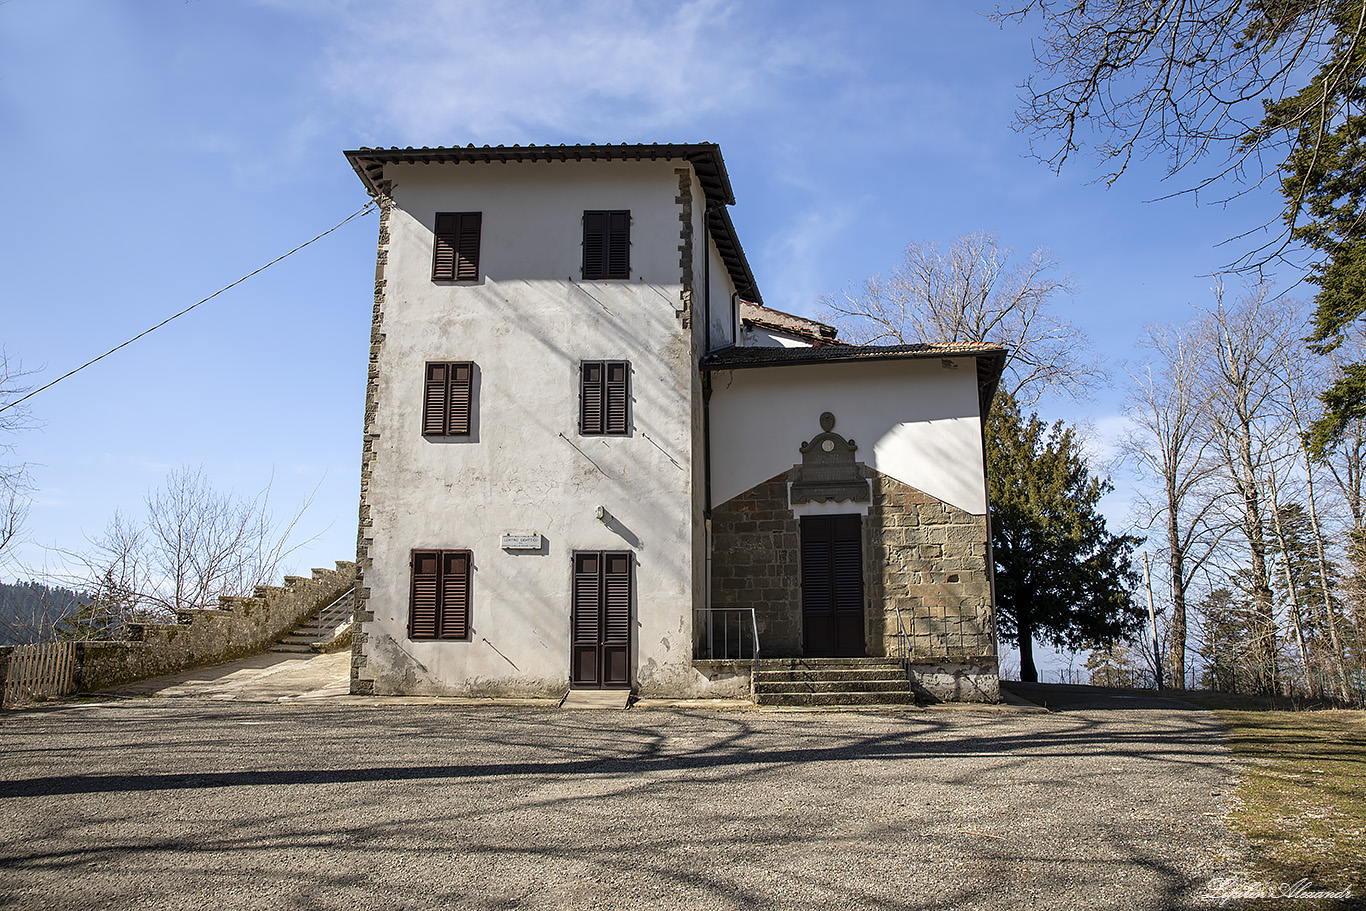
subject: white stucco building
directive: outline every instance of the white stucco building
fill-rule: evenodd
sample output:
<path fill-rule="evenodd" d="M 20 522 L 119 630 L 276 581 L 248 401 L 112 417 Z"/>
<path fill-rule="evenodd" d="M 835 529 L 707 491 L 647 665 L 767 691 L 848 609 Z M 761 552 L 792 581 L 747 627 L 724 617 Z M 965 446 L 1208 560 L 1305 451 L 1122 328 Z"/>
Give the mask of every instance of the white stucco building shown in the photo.
<path fill-rule="evenodd" d="M 934 696 L 996 698 L 981 424 L 1005 354 L 999 348 L 925 345 L 880 350 L 841 345 L 830 327 L 765 308 L 726 208 L 735 203 L 720 151 L 712 144 L 355 150 L 346 156 L 382 208 L 364 436 L 353 693 L 560 694 L 573 687 L 629 687 L 644 695 L 697 695 L 745 686 L 755 631 L 761 658 L 899 655 L 914 678 Z"/>

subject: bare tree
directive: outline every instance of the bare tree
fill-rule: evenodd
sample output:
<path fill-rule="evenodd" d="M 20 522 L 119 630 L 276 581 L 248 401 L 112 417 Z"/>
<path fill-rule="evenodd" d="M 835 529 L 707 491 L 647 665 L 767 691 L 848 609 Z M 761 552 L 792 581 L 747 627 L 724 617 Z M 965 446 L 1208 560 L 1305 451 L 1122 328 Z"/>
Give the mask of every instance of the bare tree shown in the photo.
<path fill-rule="evenodd" d="M 1208 420 L 1209 386 L 1201 383 L 1202 347 L 1179 327 L 1149 327 L 1146 338 L 1139 344 L 1153 353 L 1153 363 L 1129 371 L 1132 383 L 1126 400 L 1132 423 L 1120 446 L 1126 456 L 1161 484 L 1161 494 L 1148 505 L 1148 527 L 1160 521 L 1165 529 L 1168 585 L 1171 593 L 1169 663 L 1178 688 L 1183 687 L 1186 676 L 1187 605 L 1189 587 L 1222 535 L 1207 522 L 1216 501 L 1202 492 L 1216 465 L 1206 454 L 1212 442 Z"/>
<path fill-rule="evenodd" d="M 25 405 L 19 401 L 29 389 L 21 384 L 27 372 L 1 348 L 0 351 L 0 456 L 5 458 L 0 463 L 0 557 L 17 540 L 30 502 L 31 487 L 27 466 L 21 462 L 8 461 L 15 448 L 13 435 L 31 425 L 31 419 Z"/>
<path fill-rule="evenodd" d="M 1037 72 L 1026 80 L 1017 123 L 1032 136 L 1035 154 L 1058 169 L 1075 152 L 1090 150 L 1102 166 L 1107 184 L 1121 176 L 1135 158 L 1157 153 L 1166 157 L 1174 175 L 1211 153 L 1222 154 L 1222 162 L 1203 177 L 1189 181 L 1183 189 L 1199 189 L 1229 175 L 1255 185 L 1293 155 L 1316 157 L 1327 136 L 1358 98 L 1354 92 L 1366 68 L 1360 52 L 1366 27 L 1362 3 L 1339 0 L 1307 0 L 1283 3 L 1249 3 L 1236 0 L 1026 0 L 997 7 L 998 21 L 1037 19 L 1042 29 L 1034 44 Z M 1304 199 L 1291 194 L 1284 213 L 1287 225 L 1293 225 Z M 1276 117 L 1268 116 L 1268 106 L 1299 95 L 1301 104 L 1277 107 Z"/>
<path fill-rule="evenodd" d="M 87 613 L 92 624 L 100 628 L 134 619 L 167 619 L 182 610 L 213 607 L 222 595 L 246 595 L 275 578 L 283 561 L 298 545 L 289 544 L 292 534 L 308 503 L 283 523 L 275 520 L 269 510 L 269 486 L 251 498 L 215 491 L 200 469 L 184 468 L 171 472 L 163 486 L 147 495 L 145 522 L 135 522 L 116 512 L 102 535 L 92 541 L 95 550 L 78 558 L 84 567 L 82 582 L 93 594 Z"/>
<path fill-rule="evenodd" d="M 1044 393 L 1061 392 L 1077 398 L 1106 375 L 1099 361 L 1088 354 L 1086 334 L 1052 311 L 1054 298 L 1073 291 L 1070 277 L 1059 275 L 1060 264 L 1042 247 L 1024 261 L 1012 260 L 1012 250 L 999 244 L 993 233 L 981 232 L 956 238 L 945 255 L 932 243 L 910 243 L 900 263 L 886 278 L 877 274 L 865 280 L 860 290 L 824 295 L 819 302 L 823 317 L 839 325 L 847 339 L 865 344 L 904 344 L 948 342 L 997 344 L 1010 349 L 1006 369 L 1010 393 L 1023 405 L 1033 404 Z"/>
<path fill-rule="evenodd" d="M 1270 692 L 1279 687 L 1277 620 L 1269 572 L 1262 481 L 1276 457 L 1287 431 L 1276 410 L 1279 383 L 1274 374 L 1277 352 L 1295 343 L 1298 319 L 1287 303 L 1271 301 L 1268 286 L 1254 286 L 1244 298 L 1226 307 L 1222 287 L 1216 288 L 1216 305 L 1204 319 L 1204 330 L 1213 358 L 1206 373 L 1212 435 L 1212 452 L 1218 457 L 1220 476 L 1227 485 L 1222 500 L 1247 546 L 1247 559 L 1239 576 L 1251 596 L 1261 689 Z"/>
<path fill-rule="evenodd" d="M 1339 697 L 1348 702 L 1352 696 L 1347 675 L 1345 653 L 1339 628 L 1337 611 L 1332 601 L 1324 532 L 1320 519 L 1315 482 L 1315 466 L 1310 450 L 1310 427 L 1313 417 L 1306 411 L 1319 378 L 1315 377 L 1306 357 L 1297 346 L 1277 351 L 1273 375 L 1280 380 L 1282 409 L 1294 432 L 1291 442 L 1302 470 L 1311 532 L 1320 584 L 1319 592 L 1321 600 L 1314 608 L 1320 619 L 1320 628 L 1328 631 L 1331 662 Z"/>

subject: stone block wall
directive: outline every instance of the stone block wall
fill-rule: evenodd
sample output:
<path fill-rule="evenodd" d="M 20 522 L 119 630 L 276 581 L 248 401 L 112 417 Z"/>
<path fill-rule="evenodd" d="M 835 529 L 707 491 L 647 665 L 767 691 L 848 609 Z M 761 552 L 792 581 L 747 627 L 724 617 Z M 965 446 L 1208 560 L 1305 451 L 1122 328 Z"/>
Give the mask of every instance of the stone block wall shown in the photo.
<path fill-rule="evenodd" d="M 971 676 L 981 676 L 974 668 L 991 667 L 994 680 L 996 652 L 989 579 L 987 517 L 970 514 L 889 477 L 864 468 L 872 483 L 872 503 L 863 522 L 865 605 L 865 645 L 869 656 L 898 655 L 898 613 L 908 636 L 909 656 L 937 678 L 954 672 L 945 668 L 960 667 Z M 712 510 L 712 607 L 717 608 L 755 608 L 763 657 L 796 657 L 803 651 L 800 569 L 800 525 L 788 502 L 787 471 Z"/>
<path fill-rule="evenodd" d="M 284 586 L 258 586 L 251 597 L 221 597 L 217 609 L 181 611 L 176 624 L 135 624 L 130 629 L 130 641 L 93 641 L 78 643 L 77 661 L 78 689 L 89 691 L 259 653 L 319 608 L 336 599 L 355 583 L 356 564 L 338 561 L 336 570 L 314 569 L 311 577 L 286 577 Z"/>
<path fill-rule="evenodd" d="M 712 608 L 754 608 L 761 649 L 765 657 L 801 656 L 802 644 L 799 525 L 788 504 L 787 471 L 714 508 L 712 516 Z"/>
<path fill-rule="evenodd" d="M 908 635 L 911 656 L 938 658 L 994 658 L 996 651 L 989 579 L 987 517 L 970 514 L 887 476 L 872 472 L 873 504 L 865 521 L 865 558 L 867 562 L 867 604 L 880 606 L 888 644 L 898 631 L 897 612 Z"/>

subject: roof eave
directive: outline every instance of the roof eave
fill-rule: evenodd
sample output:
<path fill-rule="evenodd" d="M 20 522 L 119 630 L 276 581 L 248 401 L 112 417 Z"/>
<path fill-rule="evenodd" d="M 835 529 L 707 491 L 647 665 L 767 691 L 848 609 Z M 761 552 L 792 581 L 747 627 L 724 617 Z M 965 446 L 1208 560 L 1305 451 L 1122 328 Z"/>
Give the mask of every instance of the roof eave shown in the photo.
<path fill-rule="evenodd" d="M 903 350 L 891 349 L 880 351 L 862 346 L 832 346 L 801 350 L 819 351 L 820 355 L 798 356 L 775 353 L 767 357 L 761 356 L 740 361 L 725 361 L 723 355 L 741 349 L 731 346 L 708 355 L 701 360 L 700 367 L 706 371 L 747 369 L 771 367 L 787 367 L 896 360 L 939 359 L 973 357 L 976 365 L 980 415 L 985 422 L 1000 382 L 1008 351 L 1002 347 L 986 346 L 980 348 Z M 774 348 L 772 352 L 790 352 L 795 349 Z"/>
<path fill-rule="evenodd" d="M 414 148 L 363 148 L 345 151 L 345 155 L 371 196 L 377 198 L 387 195 L 392 188 L 383 175 L 385 165 L 394 163 L 419 164 L 474 162 L 682 159 L 688 161 L 706 196 L 706 228 L 717 248 L 740 297 L 762 304 L 762 298 L 726 207 L 736 203 L 719 145 L 714 143 L 670 144 L 622 144 L 618 145 L 505 146 Z"/>

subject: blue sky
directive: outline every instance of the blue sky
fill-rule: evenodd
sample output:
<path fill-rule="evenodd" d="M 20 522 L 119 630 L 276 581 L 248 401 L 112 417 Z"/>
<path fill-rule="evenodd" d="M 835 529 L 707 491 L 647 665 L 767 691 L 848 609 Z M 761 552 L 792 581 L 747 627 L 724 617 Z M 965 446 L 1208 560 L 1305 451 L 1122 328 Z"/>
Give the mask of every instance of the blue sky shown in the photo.
<path fill-rule="evenodd" d="M 1081 158 L 1057 175 L 1029 156 L 1028 139 L 1011 127 L 1020 82 L 1031 70 L 1031 24 L 1000 27 L 966 3 L 664 2 L 480 3 L 397 0 L 383 4 L 326 0 L 11 0 L 0 4 L 0 126 L 10 191 L 0 236 L 8 282 L 0 322 L 0 343 L 43 383 L 214 291 L 345 218 L 367 200 L 340 151 L 357 146 L 670 141 L 720 142 L 737 197 L 732 215 L 769 306 L 813 314 L 815 298 L 892 267 L 906 244 L 990 229 L 1020 256 L 1047 245 L 1074 277 L 1077 293 L 1059 304 L 1121 378 L 1143 324 L 1184 320 L 1210 300 L 1211 274 L 1244 249 L 1216 245 L 1274 215 L 1278 202 L 1267 188 L 1224 206 L 1214 196 L 1146 203 L 1181 186 L 1163 182 L 1164 162 L 1141 163 L 1113 189 L 1092 183 L 1099 173 Z M 16 440 L 37 488 L 24 542 L 0 579 L 51 566 L 54 549 L 80 549 L 117 508 L 132 513 L 171 467 L 200 464 L 217 486 L 251 494 L 270 483 L 277 513 L 290 512 L 317 490 L 301 526 L 316 538 L 296 554 L 295 569 L 353 557 L 376 218 L 372 213 L 31 401 L 38 426 Z M 1123 418 L 1118 384 L 1083 403 L 1043 402 L 1046 414 L 1095 425 L 1098 451 Z M 1106 510 L 1118 522 L 1127 516 L 1124 474 Z"/>

